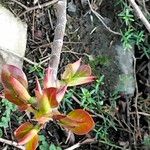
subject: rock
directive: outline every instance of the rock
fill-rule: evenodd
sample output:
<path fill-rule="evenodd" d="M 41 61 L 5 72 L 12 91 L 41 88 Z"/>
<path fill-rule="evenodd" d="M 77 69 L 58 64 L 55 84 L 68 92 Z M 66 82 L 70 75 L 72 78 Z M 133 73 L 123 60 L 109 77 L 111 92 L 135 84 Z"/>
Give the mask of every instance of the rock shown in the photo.
<path fill-rule="evenodd" d="M 133 49 L 127 50 L 124 49 L 122 44 L 120 44 L 115 46 L 115 50 L 117 51 L 118 56 L 117 56 L 121 71 L 121 74 L 119 76 L 119 82 L 118 87 L 119 91 L 125 93 L 125 94 L 133 96 L 134 95 L 135 87 L 134 70 L 133 63 L 133 59 L 134 51 Z"/>
<path fill-rule="evenodd" d="M 25 53 L 26 46 L 27 32 L 27 25 L 20 20 L 20 19 L 15 17 L 12 13 L 0 4 L 0 71 L 1 69 L 3 64 L 11 64 L 15 65 L 19 67 L 22 67 L 23 61 L 22 57 L 24 57 Z"/>
<path fill-rule="evenodd" d="M 68 7 L 67 8 L 69 9 L 67 9 L 70 16 L 77 14 L 76 13 L 77 8 L 76 7 L 75 2 L 74 4 L 73 0 L 70 0 L 72 1 L 68 3 Z"/>

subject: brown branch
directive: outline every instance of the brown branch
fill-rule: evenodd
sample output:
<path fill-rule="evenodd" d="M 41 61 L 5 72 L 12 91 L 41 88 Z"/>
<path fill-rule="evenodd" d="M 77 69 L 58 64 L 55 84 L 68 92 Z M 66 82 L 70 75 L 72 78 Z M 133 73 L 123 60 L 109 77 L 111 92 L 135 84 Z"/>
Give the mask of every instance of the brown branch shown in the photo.
<path fill-rule="evenodd" d="M 54 75 L 56 78 L 58 69 L 60 59 L 61 51 L 63 44 L 63 38 L 65 33 L 66 21 L 67 21 L 66 16 L 66 7 L 67 3 L 66 0 L 60 0 L 56 3 L 55 7 L 56 11 L 57 23 L 55 28 L 54 37 L 53 44 L 52 42 L 51 49 L 52 49 L 51 58 L 49 63 L 50 67 L 52 67 L 55 71 L 55 75 Z"/>
<path fill-rule="evenodd" d="M 128 0 L 129 2 L 132 6 L 140 20 L 141 20 L 149 32 L 150 32 L 150 23 L 149 22 L 143 14 L 139 7 L 136 3 L 135 0 Z"/>
<path fill-rule="evenodd" d="M 8 140 L 1 138 L 0 137 L 0 141 L 1 143 L 5 143 L 5 144 L 13 146 L 21 150 L 25 150 L 25 147 L 23 146 L 19 146 L 18 143 L 17 143 L 13 141 Z"/>

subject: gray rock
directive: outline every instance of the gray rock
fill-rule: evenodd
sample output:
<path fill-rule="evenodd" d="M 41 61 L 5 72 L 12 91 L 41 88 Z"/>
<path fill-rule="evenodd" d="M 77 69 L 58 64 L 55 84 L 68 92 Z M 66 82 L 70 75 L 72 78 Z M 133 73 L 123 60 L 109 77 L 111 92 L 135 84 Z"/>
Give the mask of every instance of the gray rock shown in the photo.
<path fill-rule="evenodd" d="M 0 6 L 0 71 L 1 69 L 3 64 L 11 64 L 15 65 L 19 67 L 22 67 L 23 61 L 22 56 L 23 58 L 25 54 L 27 35 L 27 27 L 26 23 L 23 23 L 20 19 L 15 17 L 11 12 L 1 5 Z"/>
<path fill-rule="evenodd" d="M 133 63 L 133 59 L 134 51 L 133 49 L 127 50 L 124 49 L 122 44 L 114 46 L 116 51 L 117 51 L 118 56 L 115 58 L 118 58 L 119 65 L 121 70 L 121 74 L 119 76 L 119 81 L 118 88 L 120 92 L 125 92 L 123 93 L 128 94 L 132 96 L 134 95 L 135 87 L 134 70 Z"/>

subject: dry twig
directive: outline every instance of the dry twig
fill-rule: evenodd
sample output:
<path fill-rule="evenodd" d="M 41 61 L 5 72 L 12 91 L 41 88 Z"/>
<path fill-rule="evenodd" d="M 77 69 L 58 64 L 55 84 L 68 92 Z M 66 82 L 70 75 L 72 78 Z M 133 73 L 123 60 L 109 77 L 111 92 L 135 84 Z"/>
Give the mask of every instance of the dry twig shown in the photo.
<path fill-rule="evenodd" d="M 137 142 L 136 138 L 135 137 L 138 137 L 141 138 L 141 135 L 140 122 L 139 120 L 140 118 L 138 110 L 138 98 L 140 94 L 139 93 L 137 82 L 136 73 L 136 63 L 137 61 L 134 55 L 132 56 L 133 58 L 134 63 L 133 61 L 133 63 L 134 67 L 133 65 L 134 69 L 134 73 L 135 85 L 136 92 L 135 90 L 136 93 L 134 94 L 136 94 L 134 100 L 134 104 L 136 116 L 136 122 L 135 120 L 136 125 L 134 126 L 136 126 L 135 131 L 136 132 L 136 136 L 134 137 L 134 141 L 134 142 L 136 146 Z"/>
<path fill-rule="evenodd" d="M 100 21 L 108 31 L 112 33 L 117 35 L 121 35 L 121 33 L 114 31 L 109 27 L 108 27 L 104 21 L 102 16 L 93 9 L 91 5 L 89 0 L 88 1 L 88 3 L 91 11 Z"/>
<path fill-rule="evenodd" d="M 23 146 L 19 146 L 18 143 L 17 143 L 13 141 L 8 140 L 1 138 L 0 137 L 0 141 L 1 143 L 5 143 L 5 144 L 13 146 L 21 150 L 25 150 L 25 147 Z"/>
<path fill-rule="evenodd" d="M 149 32 L 150 32 L 150 23 L 149 22 L 143 14 L 139 7 L 136 3 L 135 0 L 128 0 L 132 6 L 140 20 L 141 20 Z"/>
<path fill-rule="evenodd" d="M 28 7 L 24 5 L 20 2 L 19 2 L 16 0 L 10 0 L 16 3 L 25 9 L 25 12 L 21 13 L 19 16 L 19 17 L 27 13 L 28 12 L 32 11 L 36 9 L 41 9 L 41 8 L 49 6 L 58 2 L 58 0 L 53 0 L 46 2 L 42 4 L 37 5 L 33 7 Z"/>
<path fill-rule="evenodd" d="M 85 144 L 90 144 L 97 141 L 95 140 L 97 139 L 94 138 L 90 139 L 86 139 L 82 142 L 79 142 L 70 147 L 64 150 L 73 150 L 80 147 L 81 146 Z"/>

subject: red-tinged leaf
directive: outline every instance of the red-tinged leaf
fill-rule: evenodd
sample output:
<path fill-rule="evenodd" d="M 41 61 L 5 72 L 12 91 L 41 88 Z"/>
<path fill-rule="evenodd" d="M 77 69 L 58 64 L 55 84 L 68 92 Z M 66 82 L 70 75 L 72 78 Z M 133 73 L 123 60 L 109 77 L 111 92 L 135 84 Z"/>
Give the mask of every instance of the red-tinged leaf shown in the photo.
<path fill-rule="evenodd" d="M 94 76 L 89 76 L 87 77 L 75 77 L 70 80 L 67 84 L 67 86 L 71 86 L 69 87 L 79 85 L 92 82 L 97 78 Z"/>
<path fill-rule="evenodd" d="M 27 105 L 26 102 L 20 99 L 14 95 L 9 92 L 11 91 L 6 90 L 4 91 L 5 95 L 5 98 L 9 100 L 11 102 L 19 106 L 22 106 Z"/>
<path fill-rule="evenodd" d="M 24 101 L 18 98 L 14 95 L 12 95 L 9 91 L 5 90 L 5 98 L 11 102 L 18 106 L 20 111 L 24 111 L 30 107 L 30 104 L 28 104 Z"/>
<path fill-rule="evenodd" d="M 48 96 L 47 97 L 51 108 L 55 108 L 58 107 L 58 102 L 56 97 L 57 95 L 57 88 L 47 88 L 43 90 L 44 95 Z M 61 98 L 61 95 L 60 96 Z"/>
<path fill-rule="evenodd" d="M 38 79 L 36 76 L 36 87 L 34 91 L 35 91 L 35 96 L 36 94 L 37 99 L 40 99 L 43 93 Z"/>
<path fill-rule="evenodd" d="M 26 150 L 36 150 L 37 146 L 38 148 L 39 137 L 40 136 L 36 135 L 25 145 Z"/>
<path fill-rule="evenodd" d="M 94 81 L 95 77 L 93 76 L 91 76 L 91 67 L 88 65 L 81 65 L 80 67 L 80 61 L 82 60 L 78 60 L 78 61 L 72 64 L 67 65 L 66 69 L 65 67 L 65 72 L 63 73 L 61 83 L 62 85 L 73 86 L 79 85 L 87 83 Z"/>
<path fill-rule="evenodd" d="M 51 117 L 51 116 L 52 115 L 48 114 L 43 115 L 43 114 L 39 112 L 35 112 L 37 113 L 33 113 L 35 114 L 35 118 L 38 122 L 38 123 L 42 125 L 43 124 L 44 124 L 49 121 L 50 121 Z"/>
<path fill-rule="evenodd" d="M 36 88 L 35 88 L 42 96 L 42 91 L 38 78 L 36 76 Z"/>
<path fill-rule="evenodd" d="M 29 107 L 32 105 L 28 104 L 26 105 L 22 105 L 18 106 L 18 108 L 20 111 L 24 111 L 28 109 L 28 111 L 29 109 L 31 113 L 33 111 L 32 107 Z"/>
<path fill-rule="evenodd" d="M 38 109 L 39 110 L 37 114 L 39 115 L 37 116 L 39 116 L 49 113 L 51 110 L 51 108 L 47 94 L 44 92 L 42 96 L 41 96 L 39 100 L 37 97 L 37 101 Z"/>
<path fill-rule="evenodd" d="M 28 84 L 26 76 L 23 71 L 15 66 L 6 64 L 7 65 L 4 65 L 2 69 L 1 76 L 2 83 L 5 88 L 9 88 L 9 84 L 7 83 L 9 78 L 12 77 L 13 77 L 17 80 L 26 88 L 28 87 Z"/>
<path fill-rule="evenodd" d="M 49 66 L 46 70 L 46 75 L 45 73 L 44 81 L 43 86 L 44 84 L 44 88 L 56 87 L 57 85 L 57 81 L 56 80 L 58 79 L 55 79 L 54 74 L 54 70 L 50 67 Z"/>
<path fill-rule="evenodd" d="M 67 86 L 64 86 L 60 87 L 57 91 L 57 93 L 56 98 L 58 103 L 60 103 L 64 96 L 67 89 Z"/>
<path fill-rule="evenodd" d="M 10 77 L 10 78 L 8 82 L 10 83 L 11 87 L 10 92 L 16 96 L 16 98 L 18 98 L 24 101 L 26 101 L 30 100 L 31 97 L 26 89 L 18 80 L 13 77 Z"/>
<path fill-rule="evenodd" d="M 23 145 L 27 143 L 35 137 L 33 136 L 36 136 L 40 129 L 40 127 L 38 126 L 34 126 L 29 122 L 27 122 L 23 124 L 17 129 L 16 130 L 14 133 L 15 136 L 17 140 L 19 145 Z"/>
<path fill-rule="evenodd" d="M 15 130 L 15 132 L 14 133 L 17 139 L 19 139 L 23 137 L 25 133 L 29 131 L 33 128 L 33 124 L 29 123 L 31 122 L 26 122 L 22 124 Z"/>
<path fill-rule="evenodd" d="M 61 77 L 63 80 L 67 80 L 71 78 L 71 77 L 75 75 L 75 74 L 79 68 L 80 67 L 81 59 L 79 59 L 79 60 L 71 64 L 68 64 L 65 68 L 65 70 Z"/>
<path fill-rule="evenodd" d="M 24 123 L 17 128 L 14 133 L 14 134 L 17 139 L 21 139 L 25 134 L 31 130 L 32 130 L 33 126 L 34 127 L 30 122 L 26 122 Z"/>
<path fill-rule="evenodd" d="M 82 135 L 86 134 L 91 130 L 94 128 L 95 124 L 92 118 L 89 114 L 89 113 L 81 109 L 76 109 L 78 110 L 75 110 L 69 113 L 65 118 L 59 119 L 61 124 L 65 127 L 72 131 L 74 133 L 78 135 Z"/>
<path fill-rule="evenodd" d="M 52 116 L 54 120 L 58 120 L 59 121 L 62 119 L 66 118 L 66 115 L 62 114 L 55 114 Z"/>
<path fill-rule="evenodd" d="M 65 127 L 69 129 L 72 129 L 78 126 L 80 122 L 81 124 L 82 122 L 82 120 L 79 120 L 75 119 L 77 120 L 70 118 L 72 117 L 68 117 L 67 115 L 60 114 L 58 115 L 54 115 L 53 118 L 55 120 L 60 121 L 60 125 L 61 124 Z"/>
<path fill-rule="evenodd" d="M 58 107 L 58 103 L 56 97 L 57 92 L 57 88 L 47 88 L 43 90 L 43 94 L 40 99 L 37 99 L 38 103 L 38 107 L 40 114 L 44 114 L 42 115 L 50 113 L 52 110 L 52 108 L 54 108 Z"/>
<path fill-rule="evenodd" d="M 91 67 L 88 65 L 81 65 L 77 71 L 76 74 L 78 74 L 78 76 L 85 76 L 83 77 L 87 76 L 90 76 L 91 74 Z"/>
<path fill-rule="evenodd" d="M 30 132 L 26 134 L 23 138 L 19 140 L 18 144 L 21 145 L 23 145 L 27 143 L 31 140 L 37 135 L 38 131 L 35 129 L 30 130 L 32 131 L 28 131 Z"/>

